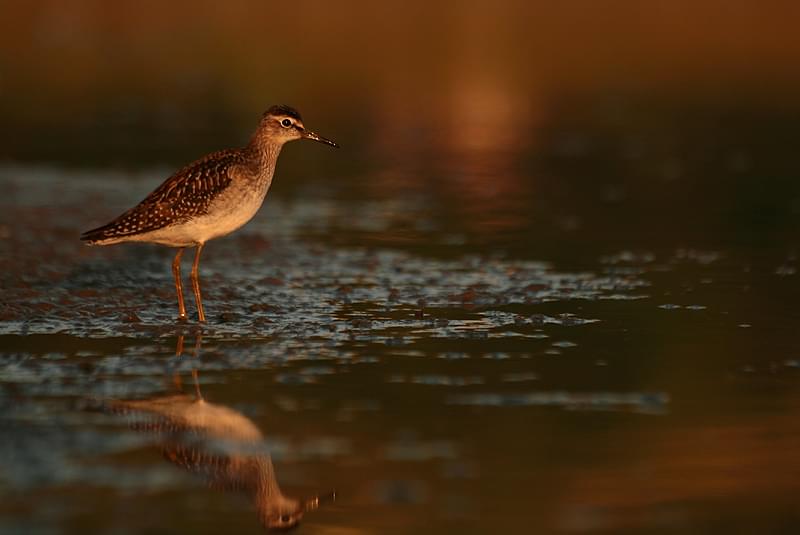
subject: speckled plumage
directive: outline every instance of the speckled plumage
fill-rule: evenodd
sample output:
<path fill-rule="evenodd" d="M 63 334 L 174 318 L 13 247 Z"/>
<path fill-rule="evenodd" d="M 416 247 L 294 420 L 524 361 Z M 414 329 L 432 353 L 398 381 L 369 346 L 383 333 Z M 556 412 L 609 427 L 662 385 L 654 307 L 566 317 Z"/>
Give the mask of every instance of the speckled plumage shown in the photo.
<path fill-rule="evenodd" d="M 172 265 L 179 304 L 179 319 L 186 318 L 180 275 L 180 263 L 183 247 L 197 247 L 191 278 L 200 322 L 205 321 L 197 272 L 200 253 L 206 241 L 229 234 L 247 223 L 258 211 L 271 184 L 277 160 L 284 143 L 298 139 L 309 139 L 338 147 L 335 143 L 305 129 L 299 113 L 292 108 L 283 105 L 270 107 L 263 115 L 259 125 L 246 147 L 224 150 L 210 154 L 180 169 L 137 205 L 107 224 L 83 233 L 80 239 L 91 245 L 109 245 L 124 242 L 142 242 L 155 243 L 179 248 Z"/>
<path fill-rule="evenodd" d="M 137 205 L 108 224 L 84 233 L 80 239 L 95 244 L 107 244 L 125 241 L 147 241 L 147 235 L 167 227 L 178 227 L 196 218 L 208 215 L 214 200 L 230 187 L 251 187 L 250 180 L 256 185 L 268 186 L 271 175 L 258 184 L 258 156 L 255 150 L 244 148 L 225 150 L 213 153 L 179 170 Z M 244 184 L 231 184 L 237 179 Z M 192 245 L 200 240 L 182 245 Z M 163 243 L 156 239 L 154 243 Z"/>

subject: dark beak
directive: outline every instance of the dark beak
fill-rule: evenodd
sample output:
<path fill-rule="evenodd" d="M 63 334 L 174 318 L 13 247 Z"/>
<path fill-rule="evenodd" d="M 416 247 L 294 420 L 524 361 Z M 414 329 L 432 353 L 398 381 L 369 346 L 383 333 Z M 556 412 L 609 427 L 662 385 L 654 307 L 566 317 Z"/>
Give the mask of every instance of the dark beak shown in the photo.
<path fill-rule="evenodd" d="M 306 130 L 302 130 L 302 138 L 308 139 L 329 145 L 336 148 L 340 146 L 333 141 L 323 137 L 313 132 Z"/>

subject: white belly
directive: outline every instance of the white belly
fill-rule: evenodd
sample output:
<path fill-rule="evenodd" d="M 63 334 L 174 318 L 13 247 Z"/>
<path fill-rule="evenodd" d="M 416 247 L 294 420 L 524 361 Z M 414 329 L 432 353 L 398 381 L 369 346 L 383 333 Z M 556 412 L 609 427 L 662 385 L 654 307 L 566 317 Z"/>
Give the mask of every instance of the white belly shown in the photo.
<path fill-rule="evenodd" d="M 241 227 L 253 218 L 262 204 L 269 185 L 260 192 L 246 187 L 233 187 L 219 195 L 211 204 L 206 215 L 202 215 L 183 223 L 162 228 L 155 231 L 133 237 L 129 240 L 161 244 L 176 247 L 191 246 L 226 235 Z"/>

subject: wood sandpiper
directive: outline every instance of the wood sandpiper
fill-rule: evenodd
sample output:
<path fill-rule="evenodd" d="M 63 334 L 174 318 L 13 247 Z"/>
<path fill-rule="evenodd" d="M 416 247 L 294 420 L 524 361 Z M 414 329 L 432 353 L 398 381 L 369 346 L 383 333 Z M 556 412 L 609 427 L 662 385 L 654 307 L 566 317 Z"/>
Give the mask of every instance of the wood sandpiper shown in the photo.
<path fill-rule="evenodd" d="M 259 125 L 247 146 L 212 153 L 179 170 L 137 205 L 106 225 L 83 233 L 81 239 L 91 245 L 109 245 L 124 242 L 144 242 L 160 244 L 178 248 L 172 267 L 178 299 L 179 319 L 186 319 L 186 314 L 180 272 L 180 262 L 185 247 L 197 247 L 190 276 L 199 320 L 205 322 L 198 275 L 200 254 L 207 241 L 230 233 L 247 223 L 256 213 L 262 204 L 271 183 L 280 151 L 286 142 L 298 139 L 309 139 L 337 147 L 336 143 L 304 128 L 300 114 L 291 107 L 280 105 L 269 108 L 263 115 Z"/>

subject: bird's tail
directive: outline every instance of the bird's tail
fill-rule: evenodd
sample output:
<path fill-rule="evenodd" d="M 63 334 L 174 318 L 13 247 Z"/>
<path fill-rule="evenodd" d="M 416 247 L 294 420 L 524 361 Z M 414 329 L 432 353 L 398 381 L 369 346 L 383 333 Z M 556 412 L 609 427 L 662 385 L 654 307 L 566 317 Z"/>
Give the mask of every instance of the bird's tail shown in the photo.
<path fill-rule="evenodd" d="M 85 242 L 89 245 L 108 245 L 122 241 L 122 240 L 115 221 L 97 228 L 83 232 L 80 236 L 80 240 Z"/>
<path fill-rule="evenodd" d="M 96 229 L 90 230 L 82 233 L 79 240 L 87 242 L 88 245 L 93 245 L 100 241 L 104 239 L 105 235 L 104 231 L 102 227 Z"/>

